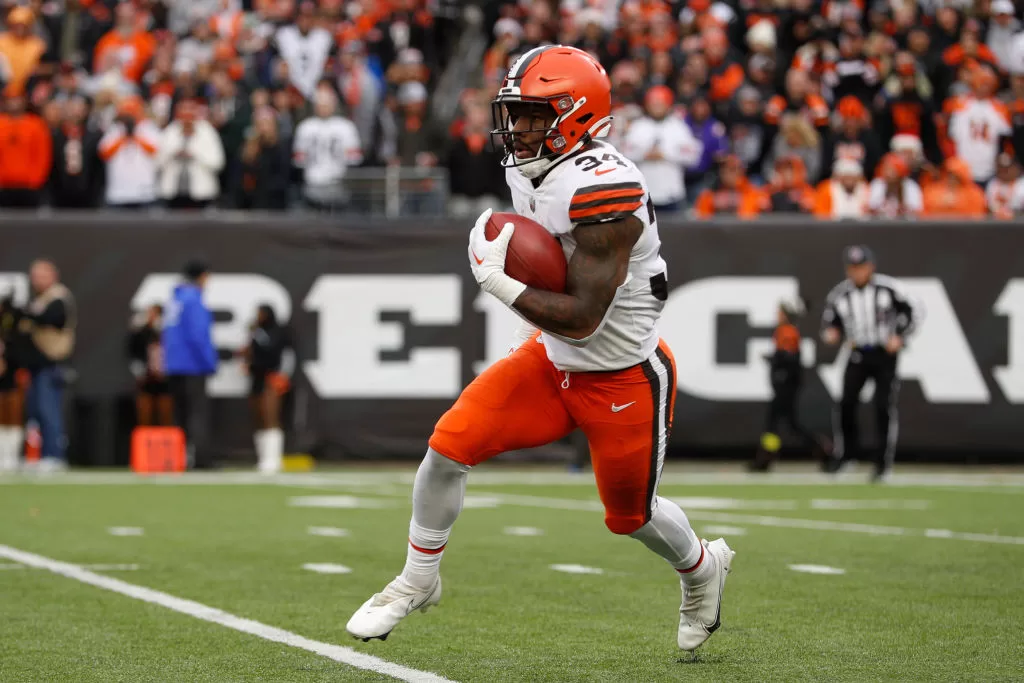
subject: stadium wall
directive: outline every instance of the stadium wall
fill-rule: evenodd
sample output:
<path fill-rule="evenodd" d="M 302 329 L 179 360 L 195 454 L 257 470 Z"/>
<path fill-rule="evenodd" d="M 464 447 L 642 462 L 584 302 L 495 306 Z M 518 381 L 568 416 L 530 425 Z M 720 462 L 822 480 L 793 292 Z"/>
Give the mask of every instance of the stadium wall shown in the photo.
<path fill-rule="evenodd" d="M 479 291 L 466 266 L 465 231 L 442 221 L 319 221 L 306 218 L 89 216 L 62 215 L 44 218 L 7 218 L 0 226 L 0 293 L 10 287 L 24 298 L 28 263 L 41 255 L 53 258 L 78 300 L 80 315 L 71 440 L 76 461 L 110 465 L 125 462 L 133 386 L 124 350 L 130 311 L 164 300 L 183 262 L 199 255 L 215 269 L 206 296 L 217 316 L 214 337 L 225 361 L 210 383 L 218 448 L 229 457 L 250 457 L 245 376 L 230 352 L 243 346 L 257 304 L 269 301 L 294 329 L 299 357 L 294 400 L 296 447 L 313 447 L 325 459 L 419 456 L 435 420 L 476 372 L 506 353 L 516 318 Z M 662 220 L 661 229 L 671 288 L 662 331 L 678 361 L 679 390 L 672 443 L 674 450 L 707 453 L 753 448 L 761 431 L 769 387 L 766 363 L 778 299 L 797 288 L 811 301 L 811 313 L 801 326 L 805 334 L 806 388 L 800 406 L 806 424 L 822 432 L 830 431 L 831 398 L 839 394 L 844 356 L 815 342 L 824 295 L 841 279 L 840 249 L 849 243 L 868 243 L 878 253 L 880 271 L 903 279 L 927 315 L 901 361 L 900 443 L 904 455 L 965 462 L 984 454 L 1017 460 L 1024 431 L 1024 228 L 1012 224 L 756 222 L 694 224 Z"/>

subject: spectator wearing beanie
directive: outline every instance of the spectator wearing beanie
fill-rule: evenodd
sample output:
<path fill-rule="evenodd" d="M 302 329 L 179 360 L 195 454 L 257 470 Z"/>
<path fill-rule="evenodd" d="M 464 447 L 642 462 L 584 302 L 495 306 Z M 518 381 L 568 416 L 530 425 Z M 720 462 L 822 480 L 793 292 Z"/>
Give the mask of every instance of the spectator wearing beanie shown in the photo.
<path fill-rule="evenodd" d="M 1008 220 L 1024 212 L 1024 178 L 1020 178 L 1020 168 L 1016 161 L 1011 155 L 1005 153 L 1000 155 L 997 161 L 997 175 L 988 185 L 985 192 L 988 210 L 993 217 L 1003 220 Z"/>
<path fill-rule="evenodd" d="M 987 212 L 986 199 L 983 192 L 973 181 L 971 168 L 966 161 L 957 157 L 950 157 L 943 163 L 943 178 L 930 184 L 924 191 L 924 215 L 930 217 L 955 218 L 980 218 L 985 216 Z"/>
<path fill-rule="evenodd" d="M 737 157 L 730 155 L 722 158 L 717 176 L 709 188 L 703 190 L 697 198 L 694 209 L 696 217 L 705 219 L 717 216 L 732 216 L 743 219 L 756 218 L 768 205 L 762 193 L 749 182 L 745 176 L 742 164 Z"/>
<path fill-rule="evenodd" d="M 850 159 L 838 159 L 833 168 L 832 177 L 824 180 L 817 186 L 814 210 L 813 212 L 816 217 L 827 220 L 862 219 L 868 215 L 869 186 L 864 180 L 862 167 L 857 161 Z"/>
<path fill-rule="evenodd" d="M 877 134 L 870 126 L 868 111 L 860 100 L 851 95 L 848 95 L 838 102 L 837 113 L 839 121 L 838 130 L 830 136 L 823 159 L 823 168 L 830 168 L 836 159 L 849 158 L 860 162 L 866 177 L 872 177 L 883 150 Z"/>
<path fill-rule="evenodd" d="M 869 188 L 869 209 L 872 216 L 888 219 L 905 218 L 915 218 L 923 212 L 923 196 L 921 188 L 910 176 L 910 168 L 903 156 L 890 152 L 883 157 L 879 163 L 877 176 L 871 181 Z"/>
<path fill-rule="evenodd" d="M 673 114 L 674 97 L 672 92 L 667 86 L 655 86 L 650 89 L 645 97 L 646 115 L 633 122 L 630 126 L 625 139 L 624 154 L 635 162 L 648 181 L 649 194 L 656 210 L 666 212 L 682 210 L 686 195 L 683 168 L 697 164 L 703 152 L 702 144 L 696 139 L 686 122 Z"/>
<path fill-rule="evenodd" d="M 137 209 L 151 207 L 157 199 L 157 170 L 156 157 L 160 143 L 160 129 L 146 116 L 141 98 L 131 97 L 123 99 L 117 108 L 117 118 L 100 141 L 99 155 L 106 165 L 106 204 L 112 207 Z"/>
<path fill-rule="evenodd" d="M 46 51 L 46 43 L 39 37 L 32 34 L 31 29 L 35 21 L 35 14 L 27 7 L 14 7 L 7 16 L 8 31 L 0 34 L 0 54 L 3 58 L 9 74 L 3 93 L 7 97 L 25 94 L 26 84 L 37 68 Z"/>
<path fill-rule="evenodd" d="M 188 209 L 203 208 L 212 204 L 220 195 L 219 174 L 225 164 L 225 156 L 220 137 L 212 124 L 199 116 L 198 104 L 190 100 L 184 100 L 179 103 L 175 120 L 164 130 L 160 140 L 156 163 L 160 173 L 159 192 L 161 198 L 173 209 Z"/>
<path fill-rule="evenodd" d="M 986 44 L 995 56 L 998 64 L 1004 70 L 1009 70 L 1012 65 L 1012 50 L 1013 38 L 1021 30 L 1021 22 L 1015 18 L 1015 7 L 1012 0 L 993 0 L 990 8 L 991 18 L 985 40 Z"/>

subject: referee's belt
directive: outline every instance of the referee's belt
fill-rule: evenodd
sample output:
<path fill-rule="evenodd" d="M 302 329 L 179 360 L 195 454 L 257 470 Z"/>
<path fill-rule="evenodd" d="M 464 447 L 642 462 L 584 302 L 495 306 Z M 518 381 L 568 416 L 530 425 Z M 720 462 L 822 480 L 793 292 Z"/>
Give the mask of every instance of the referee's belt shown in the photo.
<path fill-rule="evenodd" d="M 863 345 L 851 347 L 853 351 L 866 352 L 870 353 L 871 352 L 882 350 L 884 347 L 877 345 Z"/>

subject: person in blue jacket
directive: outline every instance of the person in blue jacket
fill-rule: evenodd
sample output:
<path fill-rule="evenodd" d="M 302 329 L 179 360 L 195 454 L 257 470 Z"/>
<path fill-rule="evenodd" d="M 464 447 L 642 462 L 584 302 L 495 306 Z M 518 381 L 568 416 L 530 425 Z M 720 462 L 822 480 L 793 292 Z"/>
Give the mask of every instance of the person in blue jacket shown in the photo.
<path fill-rule="evenodd" d="M 218 354 L 211 337 L 213 316 L 202 300 L 202 292 L 209 275 L 209 268 L 201 261 L 190 261 L 184 268 L 185 282 L 176 286 L 170 302 L 165 308 L 165 319 L 162 337 L 164 367 L 174 405 L 175 423 L 184 430 L 188 442 L 192 465 L 196 468 L 208 468 L 212 466 L 209 444 L 209 417 L 206 379 L 217 371 Z"/>

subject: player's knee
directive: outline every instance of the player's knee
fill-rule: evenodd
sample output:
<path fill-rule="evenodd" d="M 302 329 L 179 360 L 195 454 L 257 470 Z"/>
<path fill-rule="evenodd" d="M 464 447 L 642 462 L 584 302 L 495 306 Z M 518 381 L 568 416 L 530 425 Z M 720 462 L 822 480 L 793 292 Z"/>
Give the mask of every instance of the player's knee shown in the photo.
<path fill-rule="evenodd" d="M 643 527 L 646 522 L 644 515 L 634 515 L 606 514 L 605 523 L 608 529 L 613 533 L 619 535 L 631 535 Z"/>

